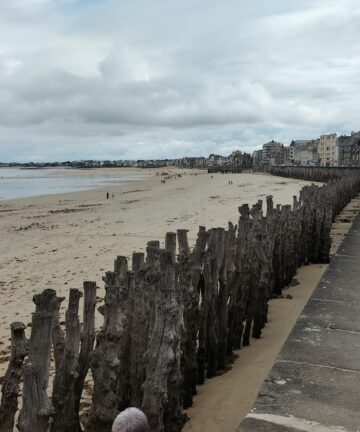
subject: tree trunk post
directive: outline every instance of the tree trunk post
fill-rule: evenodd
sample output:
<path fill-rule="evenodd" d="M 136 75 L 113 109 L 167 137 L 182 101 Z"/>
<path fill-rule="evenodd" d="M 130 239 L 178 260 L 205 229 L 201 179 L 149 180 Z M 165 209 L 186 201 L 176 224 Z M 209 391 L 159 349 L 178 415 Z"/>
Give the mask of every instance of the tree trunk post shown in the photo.
<path fill-rule="evenodd" d="M 51 417 L 54 412 L 52 404 L 47 395 L 47 390 L 49 377 L 51 348 L 52 342 L 52 334 L 55 314 L 58 309 L 59 300 L 56 296 L 56 292 L 50 289 L 46 289 L 40 294 L 34 296 L 33 300 L 36 306 L 36 310 L 32 317 L 32 327 L 29 348 L 28 362 L 23 369 L 23 405 L 20 414 L 18 424 L 19 432 L 50 432 Z"/>
<path fill-rule="evenodd" d="M 18 398 L 20 391 L 20 387 L 21 373 L 24 360 L 28 352 L 28 342 L 25 336 L 25 330 L 26 326 L 20 322 L 15 322 L 11 324 L 11 356 L 2 387 L 2 395 L 0 407 L 0 432 L 13 432 L 15 420 L 15 415 L 18 409 Z"/>

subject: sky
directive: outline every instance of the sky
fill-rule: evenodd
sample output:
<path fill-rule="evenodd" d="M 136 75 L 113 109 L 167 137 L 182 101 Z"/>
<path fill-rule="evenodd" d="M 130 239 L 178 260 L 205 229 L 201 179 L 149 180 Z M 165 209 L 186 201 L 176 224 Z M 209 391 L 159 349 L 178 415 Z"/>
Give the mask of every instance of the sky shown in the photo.
<path fill-rule="evenodd" d="M 341 134 L 360 129 L 360 1 L 357 0 L 161 0 L 0 0 L 0 161 L 56 161 L 90 159 L 142 159 L 208 155 L 214 153 L 226 155 L 236 149 L 252 152 L 271 138 L 288 145 L 292 139 L 317 138 L 320 134 L 334 132 Z"/>

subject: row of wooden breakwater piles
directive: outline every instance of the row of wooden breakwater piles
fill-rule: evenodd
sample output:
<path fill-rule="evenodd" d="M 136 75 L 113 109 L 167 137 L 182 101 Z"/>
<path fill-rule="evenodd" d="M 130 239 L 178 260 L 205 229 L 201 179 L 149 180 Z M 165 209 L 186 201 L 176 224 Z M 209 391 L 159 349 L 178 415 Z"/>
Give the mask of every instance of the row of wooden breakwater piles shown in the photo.
<path fill-rule="evenodd" d="M 190 249 L 186 230 L 166 233 L 164 249 L 157 240 L 148 242 L 145 254 L 133 253 L 131 271 L 126 258 L 117 256 L 113 271 L 107 272 L 103 279 L 105 283 L 105 303 L 98 309 L 104 318 L 103 327 L 95 334 L 96 282 L 85 282 L 82 325 L 79 318 L 80 290 L 71 288 L 64 329 L 60 324 L 59 311 L 63 298 L 59 298 L 54 290 L 48 289 L 33 297 L 36 309 L 32 317 L 31 338 L 25 338 L 25 324 L 12 323 L 12 354 L 3 384 L 0 411 L 0 432 L 12 432 L 18 408 L 18 397 L 23 397 L 17 423 L 19 432 L 80 432 L 108 432 L 118 412 L 129 406 L 139 406 L 146 414 L 153 432 L 176 432 L 181 430 L 186 420 L 183 410 L 192 405 L 197 386 L 230 366 L 234 358 L 233 351 L 249 344 L 252 338 L 259 338 L 266 323 L 269 299 L 278 296 L 291 281 L 299 266 L 310 263 L 328 262 L 331 242 L 330 231 L 333 219 L 360 190 L 360 174 L 352 171 L 323 186 L 305 186 L 292 204 L 274 207 L 271 195 L 266 200 L 266 212 L 260 200 L 250 208 L 246 203 L 239 208 L 240 216 L 237 227 L 230 222 L 227 229 L 200 227 L 194 248 Z M 81 413 L 81 398 L 89 368 L 93 379 L 92 404 L 86 416 Z M 53 356 L 55 366 L 55 376 L 50 387 L 49 382 L 50 361 Z"/>

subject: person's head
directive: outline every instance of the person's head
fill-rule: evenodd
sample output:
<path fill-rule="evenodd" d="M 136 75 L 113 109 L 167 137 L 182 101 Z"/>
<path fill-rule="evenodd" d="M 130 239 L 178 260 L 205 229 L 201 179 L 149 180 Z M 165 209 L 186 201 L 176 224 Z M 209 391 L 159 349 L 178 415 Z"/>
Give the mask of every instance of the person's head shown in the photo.
<path fill-rule="evenodd" d="M 137 408 L 132 407 L 126 409 L 119 414 L 116 418 L 112 426 L 112 432 L 149 432 L 149 427 L 147 419 L 145 415 L 141 410 Z"/>

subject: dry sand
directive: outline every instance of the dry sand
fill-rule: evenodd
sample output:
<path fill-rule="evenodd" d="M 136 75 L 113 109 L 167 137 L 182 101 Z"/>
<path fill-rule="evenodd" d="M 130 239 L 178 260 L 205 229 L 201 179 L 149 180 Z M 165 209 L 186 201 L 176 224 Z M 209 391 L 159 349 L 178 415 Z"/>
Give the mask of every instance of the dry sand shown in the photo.
<path fill-rule="evenodd" d="M 106 201 L 104 189 L 0 202 L 0 231 L 1 241 L 0 264 L 0 377 L 4 374 L 9 352 L 9 326 L 12 321 L 19 320 L 29 324 L 34 306 L 31 300 L 33 294 L 47 287 L 56 289 L 59 295 L 66 295 L 70 287 L 82 287 L 83 280 L 95 280 L 100 287 L 98 295 L 101 299 L 104 294 L 101 278 L 105 271 L 112 269 L 114 259 L 118 254 L 130 257 L 133 251 L 144 251 L 148 240 L 156 239 L 163 240 L 166 232 L 182 228 L 189 229 L 189 240 L 194 242 L 199 224 L 208 227 L 225 226 L 229 220 L 236 223 L 238 216 L 237 207 L 244 203 L 252 204 L 270 194 L 274 196 L 274 203 L 291 204 L 293 196 L 308 182 L 262 175 L 247 174 L 211 175 L 201 172 L 189 171 L 181 178 L 173 179 L 162 184 L 155 170 L 135 170 L 139 174 L 148 174 L 146 179 L 122 185 L 115 185 L 106 189 L 115 197 Z M 232 431 L 248 411 L 267 373 L 307 299 L 316 285 L 325 267 L 315 265 L 299 270 L 298 279 L 301 284 L 288 290 L 294 298 L 290 300 L 282 299 L 271 302 L 269 324 L 264 333 L 264 337 L 239 353 L 239 358 L 230 372 L 208 382 L 200 388 L 193 408 L 188 411 L 192 419 L 184 429 L 190 431 Z M 93 175 L 103 174 L 104 170 L 92 170 Z M 84 175 L 84 171 L 72 171 L 72 174 Z M 339 236 L 343 235 L 344 229 L 339 228 Z M 125 170 L 128 174 L 134 170 Z"/>

